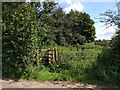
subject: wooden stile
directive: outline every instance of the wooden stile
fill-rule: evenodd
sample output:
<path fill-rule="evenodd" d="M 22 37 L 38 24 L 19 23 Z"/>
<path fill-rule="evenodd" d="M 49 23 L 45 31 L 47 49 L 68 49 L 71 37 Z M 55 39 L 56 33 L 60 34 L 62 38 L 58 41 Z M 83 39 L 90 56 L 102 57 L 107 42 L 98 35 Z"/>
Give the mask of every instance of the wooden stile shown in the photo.
<path fill-rule="evenodd" d="M 37 64 L 41 64 L 38 62 L 43 61 L 47 63 L 50 64 L 57 62 L 58 62 L 58 55 L 57 48 L 49 49 L 51 48 L 47 49 L 43 49 L 39 50 L 39 49 L 36 50 L 37 56 L 36 55 L 37 63 Z M 39 53 L 40 51 L 40 55 Z"/>

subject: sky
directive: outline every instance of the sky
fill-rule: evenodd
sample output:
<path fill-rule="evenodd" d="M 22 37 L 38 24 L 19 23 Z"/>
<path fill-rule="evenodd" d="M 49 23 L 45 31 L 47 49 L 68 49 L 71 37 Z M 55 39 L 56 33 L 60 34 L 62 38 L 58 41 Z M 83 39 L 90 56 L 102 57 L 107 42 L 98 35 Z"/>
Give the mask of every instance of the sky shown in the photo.
<path fill-rule="evenodd" d="M 76 10 L 81 12 L 85 12 L 90 15 L 91 19 L 96 23 L 94 25 L 96 29 L 96 33 L 95 37 L 96 35 L 96 40 L 100 40 L 98 39 L 104 40 L 102 39 L 110 40 L 115 33 L 116 29 L 116 28 L 112 26 L 106 29 L 106 26 L 104 26 L 105 23 L 98 22 L 101 20 L 95 18 L 99 18 L 101 16 L 98 16 L 108 10 L 112 10 L 115 11 L 117 10 L 116 3 L 117 2 L 120 0 L 53 0 L 58 3 L 59 6 L 63 8 L 63 10 L 67 13 L 69 13 L 71 9 Z M 43 1 L 45 0 L 41 0 L 39 1 Z M 27 0 L 30 1 L 32 0 Z"/>

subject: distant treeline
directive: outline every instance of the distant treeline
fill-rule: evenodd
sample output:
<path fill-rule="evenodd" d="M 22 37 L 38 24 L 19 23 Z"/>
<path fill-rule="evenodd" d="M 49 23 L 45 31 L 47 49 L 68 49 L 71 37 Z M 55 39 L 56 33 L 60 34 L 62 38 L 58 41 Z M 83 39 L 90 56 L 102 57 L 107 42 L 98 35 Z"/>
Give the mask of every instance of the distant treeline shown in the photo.
<path fill-rule="evenodd" d="M 98 45 L 110 47 L 112 44 L 112 40 L 108 40 L 102 39 L 104 40 L 95 40 L 95 45 Z"/>

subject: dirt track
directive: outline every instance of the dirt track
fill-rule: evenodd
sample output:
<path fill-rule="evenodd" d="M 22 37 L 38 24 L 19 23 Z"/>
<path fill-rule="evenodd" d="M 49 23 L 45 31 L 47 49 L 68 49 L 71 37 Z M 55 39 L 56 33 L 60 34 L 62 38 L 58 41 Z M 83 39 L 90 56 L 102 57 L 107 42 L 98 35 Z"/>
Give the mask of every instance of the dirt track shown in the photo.
<path fill-rule="evenodd" d="M 93 89 L 104 88 L 104 87 L 94 85 L 90 85 L 76 82 L 61 81 L 53 81 L 39 82 L 35 81 L 21 80 L 13 80 L 10 79 L 6 80 L 2 80 L 2 88 L 89 88 Z"/>

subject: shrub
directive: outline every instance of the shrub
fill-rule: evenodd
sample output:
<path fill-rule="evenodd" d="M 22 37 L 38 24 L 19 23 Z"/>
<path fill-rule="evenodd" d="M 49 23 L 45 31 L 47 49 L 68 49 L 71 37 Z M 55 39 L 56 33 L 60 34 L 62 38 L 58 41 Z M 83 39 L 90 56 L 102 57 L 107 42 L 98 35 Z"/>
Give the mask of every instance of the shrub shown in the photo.
<path fill-rule="evenodd" d="M 2 55 L 3 61 L 2 59 L 3 67 L 3 76 L 10 77 L 15 77 L 17 73 L 19 75 L 18 79 L 26 69 L 31 65 L 33 60 L 35 57 L 35 50 L 38 45 L 37 45 L 38 43 L 37 30 L 35 25 L 37 25 L 37 22 L 35 14 L 34 7 L 31 7 L 31 4 L 23 3 L 14 3 L 6 2 L 8 3 L 3 3 L 3 22 L 4 26 L 2 32 L 3 32 L 3 36 L 2 40 L 3 40 L 2 46 L 3 56 Z M 28 12 L 30 13 L 25 13 Z M 31 21 L 32 19 L 32 23 Z"/>
<path fill-rule="evenodd" d="M 110 48 L 108 49 L 104 49 L 102 53 L 98 56 L 97 62 L 93 67 L 92 72 L 94 72 L 94 77 L 92 78 L 95 78 L 100 81 L 103 81 L 107 83 L 119 85 L 120 75 L 119 77 L 120 72 L 119 74 L 120 70 L 120 63 L 119 65 L 120 59 L 119 60 L 120 56 L 118 55 L 116 55 L 116 51 L 114 51 Z M 95 70 L 93 69 L 96 68 Z"/>

